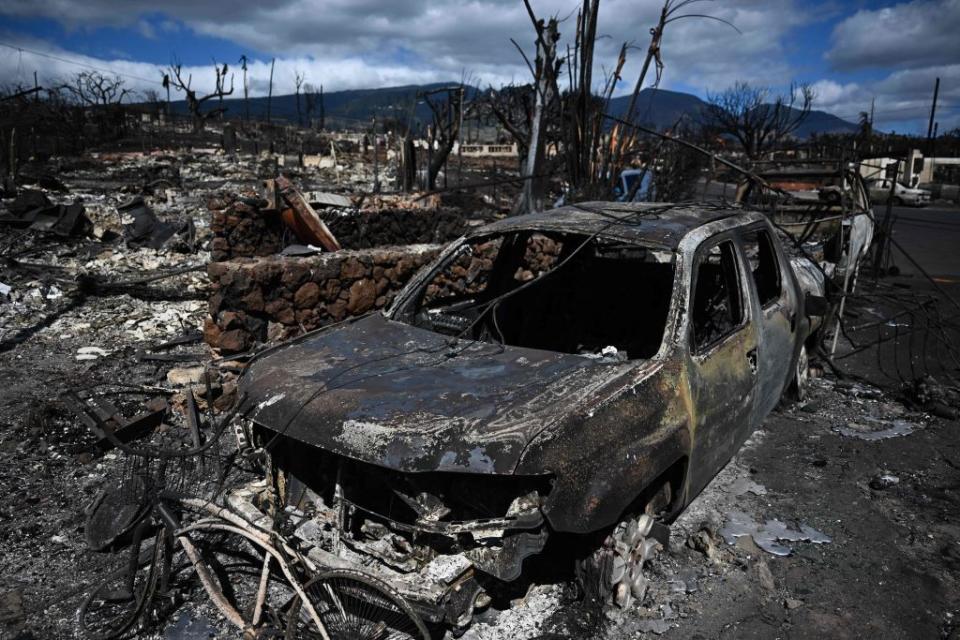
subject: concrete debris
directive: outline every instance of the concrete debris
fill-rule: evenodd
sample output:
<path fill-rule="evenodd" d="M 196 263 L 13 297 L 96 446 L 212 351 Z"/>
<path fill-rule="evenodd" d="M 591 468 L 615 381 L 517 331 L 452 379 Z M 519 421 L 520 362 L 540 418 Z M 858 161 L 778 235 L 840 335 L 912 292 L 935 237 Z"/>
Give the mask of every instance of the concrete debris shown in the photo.
<path fill-rule="evenodd" d="M 881 474 L 871 479 L 869 485 L 872 489 L 879 490 L 884 490 L 894 486 L 900 483 L 900 478 L 890 474 Z"/>
<path fill-rule="evenodd" d="M 795 527 L 776 519 L 759 522 L 744 512 L 734 511 L 729 514 L 726 523 L 719 533 L 729 545 L 734 545 L 741 536 L 751 536 L 757 546 L 768 553 L 778 556 L 789 556 L 793 550 L 780 542 L 807 542 L 815 544 L 825 544 L 833 541 L 830 537 L 805 524 L 800 523 Z"/>
<path fill-rule="evenodd" d="M 205 367 L 200 366 L 185 368 L 174 368 L 167 372 L 166 378 L 168 383 L 174 386 L 183 386 L 200 384 L 204 379 Z"/>
<path fill-rule="evenodd" d="M 107 356 L 108 352 L 102 348 L 89 346 L 91 347 L 83 347 L 78 350 L 75 359 L 79 361 L 84 361 L 95 360 L 99 358 Z"/>

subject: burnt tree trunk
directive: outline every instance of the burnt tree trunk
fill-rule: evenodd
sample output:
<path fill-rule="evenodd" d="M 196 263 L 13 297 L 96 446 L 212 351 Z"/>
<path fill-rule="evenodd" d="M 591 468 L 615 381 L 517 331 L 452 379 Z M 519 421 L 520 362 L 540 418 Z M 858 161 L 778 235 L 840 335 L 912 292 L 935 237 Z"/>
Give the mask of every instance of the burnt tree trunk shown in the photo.
<path fill-rule="evenodd" d="M 416 160 L 416 151 L 412 136 L 408 133 L 402 144 L 401 167 L 401 187 L 404 192 L 410 192 L 415 188 L 417 167 Z"/>
<path fill-rule="evenodd" d="M 555 67 L 556 44 L 559 38 L 556 19 L 550 19 L 541 32 L 542 37 L 538 38 L 537 52 L 537 80 L 534 113 L 531 122 L 530 134 L 525 165 L 522 174 L 524 179 L 523 188 L 514 213 L 521 214 L 540 211 L 544 209 L 545 189 L 546 182 L 541 175 L 544 163 L 545 133 L 545 114 L 555 96 L 552 90 L 553 84 L 551 76 Z"/>

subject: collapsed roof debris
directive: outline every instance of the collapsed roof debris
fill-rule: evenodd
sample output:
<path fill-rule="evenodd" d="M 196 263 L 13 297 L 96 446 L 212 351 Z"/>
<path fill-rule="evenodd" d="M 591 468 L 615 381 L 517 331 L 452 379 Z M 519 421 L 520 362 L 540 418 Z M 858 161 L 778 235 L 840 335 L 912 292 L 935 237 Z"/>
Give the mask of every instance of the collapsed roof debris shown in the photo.
<path fill-rule="evenodd" d="M 77 201 L 71 204 L 53 205 L 43 192 L 38 191 L 24 190 L 15 200 L 6 206 L 8 214 L 0 214 L 0 225 L 6 225 L 38 231 L 46 231 L 62 237 L 80 236 L 91 232 L 91 223 L 81 202 Z"/>
<path fill-rule="evenodd" d="M 147 247 L 153 249 L 160 249 L 177 234 L 183 236 L 188 247 L 192 241 L 195 232 L 191 218 L 178 225 L 173 223 L 161 221 L 144 201 L 143 197 L 138 196 L 127 202 L 117 206 L 117 210 L 121 217 L 124 227 L 124 236 L 128 245 L 133 248 Z"/>

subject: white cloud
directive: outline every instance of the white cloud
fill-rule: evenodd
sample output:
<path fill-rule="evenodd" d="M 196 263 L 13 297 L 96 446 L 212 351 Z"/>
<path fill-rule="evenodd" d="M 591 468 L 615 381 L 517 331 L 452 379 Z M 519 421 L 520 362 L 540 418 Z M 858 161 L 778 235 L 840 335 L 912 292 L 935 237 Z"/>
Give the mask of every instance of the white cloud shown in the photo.
<path fill-rule="evenodd" d="M 831 48 L 824 56 L 837 69 L 846 71 L 868 68 L 911 68 L 951 62 L 960 60 L 960 0 L 914 0 L 909 2 L 874 10 L 861 10 L 839 23 L 833 30 Z"/>
<path fill-rule="evenodd" d="M 275 54 L 287 77 L 295 66 L 307 72 L 309 80 L 332 90 L 459 78 L 465 70 L 481 85 L 528 81 L 528 70 L 509 40 L 513 38 L 532 56 L 534 33 L 520 0 L 451 0 L 383 2 L 379 0 L 282 0 L 267 4 L 255 0 L 236 0 L 228 4 L 199 0 L 167 0 L 151 33 L 164 33 L 176 51 L 176 37 L 168 20 L 173 18 L 196 33 L 223 38 L 250 49 L 251 56 L 263 61 Z M 714 20 L 686 19 L 668 25 L 662 47 L 665 89 L 680 83 L 716 91 L 744 77 L 761 84 L 788 84 L 791 72 L 784 53 L 787 34 L 813 13 L 796 0 L 727 0 L 723 3 L 695 4 L 690 11 L 708 13 L 735 23 L 742 34 Z M 601 6 L 595 77 L 600 81 L 602 68 L 612 69 L 622 41 L 631 42 L 639 48 L 630 51 L 620 94 L 631 90 L 649 41 L 649 30 L 659 16 L 659 3 L 639 3 L 634 0 L 605 0 Z M 0 7 L 0 14 L 47 17 L 74 28 L 108 25 L 141 28 L 146 16 L 155 16 L 159 6 L 146 0 L 84 0 L 7 0 Z M 574 32 L 577 0 L 533 0 L 538 16 L 567 18 L 560 25 L 563 53 Z M 258 65 L 256 80 L 265 80 Z"/>
<path fill-rule="evenodd" d="M 229 5 L 200 0 L 167 0 L 159 17 L 154 1 L 70 0 L 8 0 L 0 6 L 0 15 L 42 16 L 58 20 L 67 27 L 124 26 L 168 41 L 173 52 L 189 31 L 226 39 L 248 49 L 251 96 L 266 95 L 272 55 L 276 57 L 274 94 L 293 93 L 295 70 L 304 73 L 308 82 L 330 91 L 458 80 L 465 71 L 479 85 L 529 81 L 527 67 L 509 40 L 513 37 L 532 57 L 534 34 L 520 0 L 443 0 L 387 3 L 380 0 L 280 0 L 271 6 L 251 0 L 236 0 Z M 818 80 L 816 107 L 854 121 L 876 96 L 877 124 L 914 120 L 919 131 L 928 106 L 934 76 L 943 76 L 941 129 L 960 124 L 957 89 L 960 36 L 945 40 L 944 31 L 960 32 L 960 0 L 916 1 L 882 10 L 857 12 L 836 26 L 828 58 L 835 66 L 919 67 L 910 71 L 898 70 L 879 81 L 844 82 L 838 78 Z M 690 7 L 734 23 L 742 33 L 714 20 L 684 19 L 668 25 L 662 44 L 663 88 L 690 87 L 717 92 L 739 80 L 777 87 L 787 86 L 796 74 L 787 57 L 795 29 L 825 17 L 825 8 L 788 0 L 729 0 Z M 634 0 L 603 0 L 601 7 L 594 76 L 599 85 L 605 69 L 612 69 L 622 42 L 632 42 L 618 95 L 632 90 L 649 41 L 649 29 L 659 17 L 659 3 L 639 3 Z M 48 42 L 19 38 L 20 45 L 123 74 L 133 89 L 159 89 L 164 67 L 121 57 L 103 60 L 63 50 Z M 46 85 L 78 73 L 80 66 L 0 48 L 0 82 L 31 82 L 35 68 Z M 562 52 L 575 30 L 577 0 L 532 0 L 539 16 L 559 15 Z M 200 92 L 212 90 L 215 76 L 209 64 L 184 69 Z M 229 59 L 235 78 L 235 96 L 243 95 L 240 66 Z M 1 34 L 7 42 L 16 36 Z"/>
<path fill-rule="evenodd" d="M 960 126 L 960 64 L 905 70 L 897 70 L 879 81 L 867 83 L 841 83 L 831 80 L 820 80 L 813 85 L 817 93 L 816 107 L 830 112 L 850 121 L 856 121 L 860 112 L 869 111 L 873 100 L 875 109 L 875 123 L 878 128 L 886 130 L 894 128 L 903 133 L 926 134 L 934 82 L 937 77 L 941 78 L 938 114 L 939 130 L 943 132 Z"/>

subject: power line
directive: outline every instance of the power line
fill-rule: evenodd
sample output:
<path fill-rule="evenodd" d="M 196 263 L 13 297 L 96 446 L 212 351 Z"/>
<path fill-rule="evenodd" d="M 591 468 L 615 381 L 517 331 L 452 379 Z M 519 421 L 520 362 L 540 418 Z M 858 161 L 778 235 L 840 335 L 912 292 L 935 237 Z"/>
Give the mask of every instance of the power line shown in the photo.
<path fill-rule="evenodd" d="M 162 84 L 162 80 L 153 79 L 149 79 L 134 75 L 120 72 L 105 68 L 47 53 L 0 41 L 0 45 L 22 53 L 24 52 L 69 64 L 82 67 L 101 72 L 154 84 Z"/>
<path fill-rule="evenodd" d="M 906 107 L 898 109 L 876 111 L 876 115 L 881 116 L 888 116 L 892 114 L 913 113 L 923 112 L 928 108 L 922 104 L 914 107 Z M 949 111 L 960 110 L 960 105 L 938 105 L 938 111 Z M 843 119 L 850 119 L 859 117 L 861 113 L 867 112 L 863 111 L 855 114 L 843 115 L 832 114 L 836 117 Z"/>

